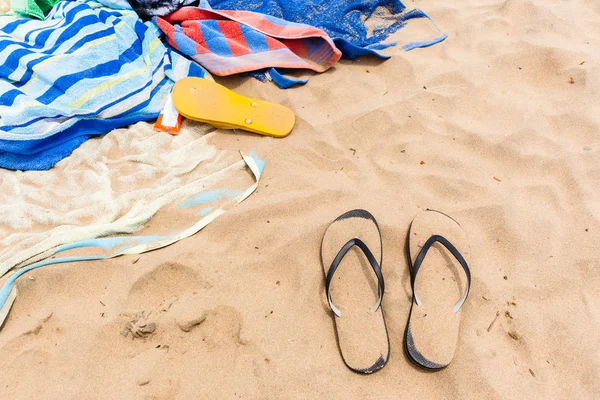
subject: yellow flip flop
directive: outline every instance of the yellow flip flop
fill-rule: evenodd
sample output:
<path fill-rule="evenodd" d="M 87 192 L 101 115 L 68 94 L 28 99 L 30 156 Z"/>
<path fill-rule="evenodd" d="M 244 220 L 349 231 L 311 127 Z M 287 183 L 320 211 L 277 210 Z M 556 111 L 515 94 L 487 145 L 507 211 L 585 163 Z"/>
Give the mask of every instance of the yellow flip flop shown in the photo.
<path fill-rule="evenodd" d="M 240 129 L 264 135 L 276 137 L 285 137 L 290 133 L 295 123 L 295 115 L 290 109 L 281 105 L 265 101 L 242 96 L 212 81 L 200 78 L 185 78 L 176 82 L 173 89 L 172 96 L 173 103 L 180 114 L 189 119 L 210 124 L 218 128 L 231 129 Z"/>

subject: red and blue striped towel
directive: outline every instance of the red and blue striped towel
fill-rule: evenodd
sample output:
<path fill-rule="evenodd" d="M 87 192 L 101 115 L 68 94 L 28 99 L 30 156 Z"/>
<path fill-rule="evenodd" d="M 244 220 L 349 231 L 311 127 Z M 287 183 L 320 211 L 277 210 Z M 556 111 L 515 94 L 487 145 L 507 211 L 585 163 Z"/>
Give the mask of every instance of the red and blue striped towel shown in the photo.
<path fill-rule="evenodd" d="M 336 47 L 333 41 L 324 31 L 307 25 L 290 22 L 268 15 L 247 11 L 231 11 L 213 10 L 201 7 L 184 7 L 163 18 L 158 17 L 154 20 L 161 30 L 167 35 L 169 44 L 199 63 L 215 75 L 222 76 L 270 68 L 282 68 L 309 69 L 321 73 L 332 67 L 341 57 L 341 52 Z"/>

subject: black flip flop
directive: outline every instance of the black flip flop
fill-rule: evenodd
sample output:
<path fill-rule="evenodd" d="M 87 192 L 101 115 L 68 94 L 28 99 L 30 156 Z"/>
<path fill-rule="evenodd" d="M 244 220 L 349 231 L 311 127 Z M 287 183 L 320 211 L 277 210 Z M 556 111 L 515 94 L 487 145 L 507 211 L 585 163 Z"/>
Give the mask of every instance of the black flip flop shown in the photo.
<path fill-rule="evenodd" d="M 370 213 L 364 210 L 352 210 L 338 217 L 328 228 L 323 239 L 321 251 L 323 265 L 326 277 L 326 296 L 334 316 L 340 353 L 346 365 L 355 372 L 367 374 L 379 370 L 387 363 L 390 353 L 389 339 L 381 305 L 384 293 L 384 282 L 380 267 L 382 260 L 382 243 L 379 228 L 375 219 Z"/>
<path fill-rule="evenodd" d="M 460 325 L 460 310 L 467 298 L 470 289 L 471 277 L 470 269 L 465 260 L 469 252 L 467 236 L 459 224 L 449 216 L 435 210 L 427 210 L 418 214 L 411 224 L 408 241 L 413 297 L 410 314 L 405 333 L 405 349 L 410 359 L 419 366 L 433 370 L 439 370 L 449 365 L 455 355 Z"/>

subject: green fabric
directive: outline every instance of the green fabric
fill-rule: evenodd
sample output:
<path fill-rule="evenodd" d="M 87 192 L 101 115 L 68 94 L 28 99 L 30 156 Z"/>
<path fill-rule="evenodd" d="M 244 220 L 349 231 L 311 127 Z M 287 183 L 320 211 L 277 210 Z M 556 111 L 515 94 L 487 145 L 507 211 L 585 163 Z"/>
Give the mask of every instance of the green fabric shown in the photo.
<path fill-rule="evenodd" d="M 37 19 L 44 20 L 45 18 L 45 14 L 52 9 L 55 4 L 61 0 L 11 0 L 11 6 L 13 11 L 19 15 Z"/>

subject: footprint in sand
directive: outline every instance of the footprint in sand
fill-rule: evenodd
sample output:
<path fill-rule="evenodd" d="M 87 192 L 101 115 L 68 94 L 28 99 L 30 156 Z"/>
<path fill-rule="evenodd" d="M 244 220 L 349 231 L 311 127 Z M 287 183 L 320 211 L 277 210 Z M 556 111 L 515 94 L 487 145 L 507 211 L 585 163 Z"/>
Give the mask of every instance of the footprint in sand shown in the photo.
<path fill-rule="evenodd" d="M 121 334 L 126 337 L 130 336 L 134 339 L 147 339 L 155 333 L 161 316 L 168 312 L 181 296 L 187 296 L 201 292 L 211 287 L 210 283 L 200 277 L 196 271 L 182 264 L 175 262 L 166 262 L 160 264 L 140 277 L 132 284 L 128 295 L 126 311 L 121 315 L 127 319 L 121 324 Z M 190 327 L 194 324 L 201 323 L 195 320 Z"/>

